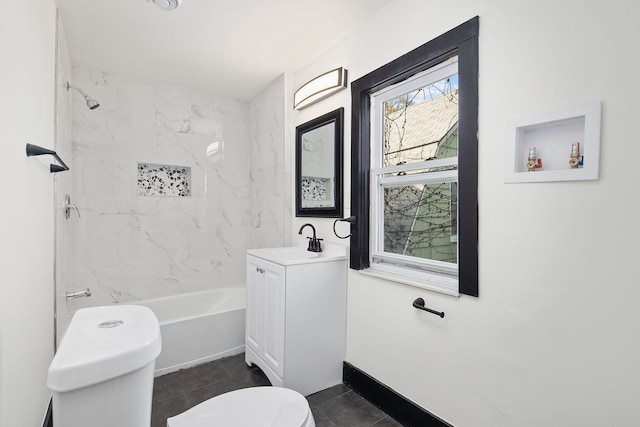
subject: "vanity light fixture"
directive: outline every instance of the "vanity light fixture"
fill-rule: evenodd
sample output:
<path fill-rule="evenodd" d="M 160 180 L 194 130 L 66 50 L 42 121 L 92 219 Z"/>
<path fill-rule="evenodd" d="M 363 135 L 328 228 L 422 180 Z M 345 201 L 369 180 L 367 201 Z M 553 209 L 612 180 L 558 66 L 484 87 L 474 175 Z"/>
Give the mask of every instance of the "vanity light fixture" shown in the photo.
<path fill-rule="evenodd" d="M 294 95 L 294 109 L 300 110 L 333 94 L 347 87 L 347 70 L 342 67 L 339 67 L 318 76 L 314 78 L 299 88 Z"/>

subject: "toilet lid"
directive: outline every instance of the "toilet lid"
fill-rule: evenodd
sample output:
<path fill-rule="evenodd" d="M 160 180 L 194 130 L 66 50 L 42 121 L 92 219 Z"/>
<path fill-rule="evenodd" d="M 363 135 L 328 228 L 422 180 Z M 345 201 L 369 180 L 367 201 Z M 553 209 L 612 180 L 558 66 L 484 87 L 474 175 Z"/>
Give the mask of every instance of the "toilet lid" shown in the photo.
<path fill-rule="evenodd" d="M 220 395 L 203 402 L 184 412 L 167 420 L 167 427 L 271 427 L 299 427 L 303 425 L 309 414 L 309 406 L 307 400 L 300 394 L 293 390 L 277 387 L 254 387 L 234 391 Z"/>

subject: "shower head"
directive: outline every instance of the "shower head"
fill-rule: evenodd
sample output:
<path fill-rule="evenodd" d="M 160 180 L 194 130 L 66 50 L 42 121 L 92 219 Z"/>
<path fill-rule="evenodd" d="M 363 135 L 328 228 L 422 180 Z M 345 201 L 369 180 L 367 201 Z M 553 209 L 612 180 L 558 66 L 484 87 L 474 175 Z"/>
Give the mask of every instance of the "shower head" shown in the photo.
<path fill-rule="evenodd" d="M 92 110 L 97 108 L 101 105 L 98 102 L 91 98 L 87 97 L 84 98 L 86 99 L 88 108 Z"/>
<path fill-rule="evenodd" d="M 67 83 L 67 90 L 71 89 L 72 88 L 78 91 L 84 98 L 86 102 L 89 109 L 93 110 L 99 107 L 100 104 L 95 100 L 88 96 L 83 90 L 76 86 L 72 85 L 68 82 Z"/>

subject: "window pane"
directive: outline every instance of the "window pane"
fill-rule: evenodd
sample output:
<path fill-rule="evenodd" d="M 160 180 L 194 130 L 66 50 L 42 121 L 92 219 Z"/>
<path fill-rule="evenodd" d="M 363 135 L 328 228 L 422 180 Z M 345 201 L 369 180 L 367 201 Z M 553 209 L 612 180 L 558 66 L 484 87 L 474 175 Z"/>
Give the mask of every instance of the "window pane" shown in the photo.
<path fill-rule="evenodd" d="M 453 263 L 457 263 L 457 183 L 439 183 L 388 187 L 384 188 L 384 251 L 396 254 Z"/>
<path fill-rule="evenodd" d="M 458 90 L 458 76 L 455 74 L 447 78 L 387 101 L 383 102 L 384 120 L 384 166 L 392 166 L 438 158 L 457 157 Z"/>

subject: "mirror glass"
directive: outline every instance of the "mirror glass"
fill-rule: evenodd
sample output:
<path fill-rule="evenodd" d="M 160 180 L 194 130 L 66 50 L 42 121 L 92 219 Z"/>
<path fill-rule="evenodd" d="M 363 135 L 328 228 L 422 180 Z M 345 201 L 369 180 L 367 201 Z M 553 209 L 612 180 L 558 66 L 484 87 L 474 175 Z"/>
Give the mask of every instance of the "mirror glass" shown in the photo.
<path fill-rule="evenodd" d="M 336 110 L 296 127 L 296 217 L 342 217 L 342 182 L 343 108 Z"/>

